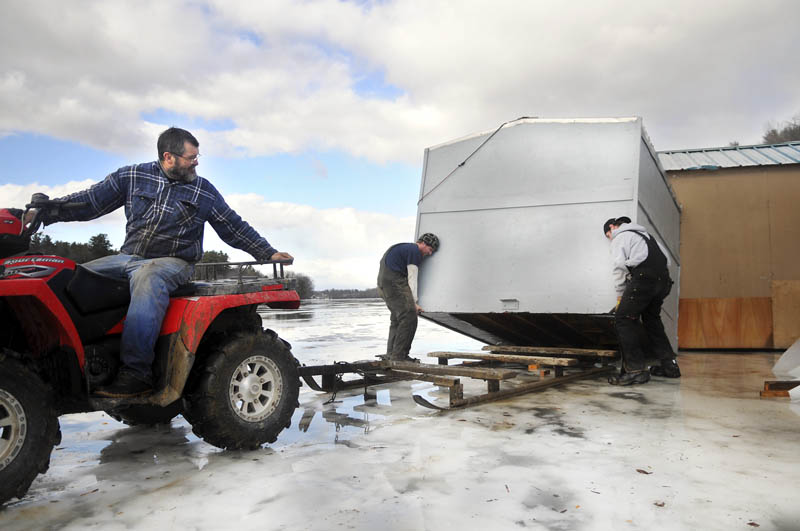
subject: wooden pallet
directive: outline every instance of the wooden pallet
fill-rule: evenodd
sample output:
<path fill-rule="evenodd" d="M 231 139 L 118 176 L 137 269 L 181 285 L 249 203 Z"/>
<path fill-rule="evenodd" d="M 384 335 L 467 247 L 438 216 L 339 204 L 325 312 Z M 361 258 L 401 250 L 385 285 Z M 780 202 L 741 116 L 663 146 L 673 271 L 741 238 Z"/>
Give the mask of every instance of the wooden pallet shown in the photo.
<path fill-rule="evenodd" d="M 789 392 L 800 384 L 800 380 L 796 380 L 792 381 L 764 381 L 764 389 L 760 393 L 760 397 L 790 397 Z"/>

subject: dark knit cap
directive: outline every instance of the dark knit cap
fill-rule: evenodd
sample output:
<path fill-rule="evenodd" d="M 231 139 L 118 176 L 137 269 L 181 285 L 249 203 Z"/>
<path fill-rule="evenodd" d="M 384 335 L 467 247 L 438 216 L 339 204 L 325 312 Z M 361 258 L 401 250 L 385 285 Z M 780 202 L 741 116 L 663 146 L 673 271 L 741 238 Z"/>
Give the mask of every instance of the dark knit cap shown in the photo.
<path fill-rule="evenodd" d="M 610 229 L 611 225 L 615 225 L 618 226 L 627 223 L 631 223 L 631 219 L 627 216 L 623 216 L 618 218 L 611 218 L 606 221 L 603 226 L 603 234 L 606 234 Z"/>

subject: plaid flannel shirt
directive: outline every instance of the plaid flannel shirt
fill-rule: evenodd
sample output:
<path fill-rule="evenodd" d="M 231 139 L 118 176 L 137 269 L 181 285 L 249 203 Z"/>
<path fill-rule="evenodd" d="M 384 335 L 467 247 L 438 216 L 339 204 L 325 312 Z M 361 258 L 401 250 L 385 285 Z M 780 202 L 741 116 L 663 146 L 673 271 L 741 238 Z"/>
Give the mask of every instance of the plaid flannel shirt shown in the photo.
<path fill-rule="evenodd" d="M 268 260 L 277 251 L 231 208 L 226 203 L 221 195 L 209 181 L 199 176 L 189 183 L 169 179 L 162 170 L 158 161 L 122 167 L 110 174 L 102 181 L 85 190 L 71 194 L 65 198 L 72 202 L 85 203 L 83 207 L 60 209 L 58 216 L 50 216 L 44 220 L 46 224 L 62 221 L 84 221 L 94 219 L 111 212 L 124 205 L 127 220 L 125 241 L 119 252 L 147 258 L 176 257 L 195 263 L 203 257 L 202 245 L 205 221 L 209 222 L 222 240 L 233 247 L 244 250 L 258 260 Z"/>

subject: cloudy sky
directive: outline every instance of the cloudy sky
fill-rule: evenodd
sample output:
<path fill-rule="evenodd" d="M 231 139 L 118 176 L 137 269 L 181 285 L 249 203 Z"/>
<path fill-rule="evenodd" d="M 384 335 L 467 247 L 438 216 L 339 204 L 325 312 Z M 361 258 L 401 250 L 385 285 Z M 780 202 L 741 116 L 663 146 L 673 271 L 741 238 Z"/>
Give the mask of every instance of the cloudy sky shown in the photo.
<path fill-rule="evenodd" d="M 157 133 L 171 125 L 187 128 L 199 138 L 202 157 L 198 172 L 220 188 L 229 203 L 276 247 L 296 255 L 294 270 L 311 275 L 317 288 L 373 286 L 379 257 L 389 244 L 413 239 L 424 147 L 495 127 L 519 116 L 560 117 L 641 116 L 656 150 L 758 144 L 768 124 L 777 125 L 800 114 L 800 69 L 797 62 L 800 3 L 795 0 L 556 1 L 544 0 L 359 1 L 103 0 L 1 0 L 0 5 L 0 206 L 21 206 L 35 190 L 56 196 L 87 187 L 118 167 L 154 159 Z M 122 243 L 124 219 L 119 211 L 95 222 L 52 225 L 45 232 L 55 239 L 82 241 L 104 231 L 116 247 Z M 228 247 L 207 227 L 205 249 L 227 251 L 232 258 L 246 260 L 247 255 Z"/>

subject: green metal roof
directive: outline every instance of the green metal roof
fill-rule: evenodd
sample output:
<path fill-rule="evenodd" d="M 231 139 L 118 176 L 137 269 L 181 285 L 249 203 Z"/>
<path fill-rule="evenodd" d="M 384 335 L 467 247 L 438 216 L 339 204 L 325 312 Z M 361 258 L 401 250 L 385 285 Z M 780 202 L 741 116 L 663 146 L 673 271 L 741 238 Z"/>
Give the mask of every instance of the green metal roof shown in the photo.
<path fill-rule="evenodd" d="M 657 152 L 659 159 L 665 171 L 696 170 L 700 169 L 713 170 L 725 168 L 800 164 L 800 140 L 778 144 L 721 147 L 717 148 L 693 149 Z"/>

